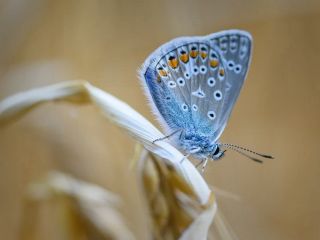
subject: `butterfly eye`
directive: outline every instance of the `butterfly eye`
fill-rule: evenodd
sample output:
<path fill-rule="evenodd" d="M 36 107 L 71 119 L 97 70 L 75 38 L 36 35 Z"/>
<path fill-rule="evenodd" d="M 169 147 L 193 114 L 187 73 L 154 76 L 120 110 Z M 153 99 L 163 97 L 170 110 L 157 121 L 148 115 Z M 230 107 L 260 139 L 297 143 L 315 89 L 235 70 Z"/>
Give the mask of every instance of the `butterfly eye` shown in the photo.
<path fill-rule="evenodd" d="M 165 99 L 168 101 L 172 100 L 171 99 L 170 95 L 169 97 L 168 95 Z"/>
<path fill-rule="evenodd" d="M 216 116 L 215 112 L 213 111 L 208 111 L 207 115 L 210 120 L 214 120 Z"/>
<path fill-rule="evenodd" d="M 220 90 L 216 90 L 214 93 L 214 97 L 216 101 L 220 101 L 222 98 L 222 92 Z"/>
<path fill-rule="evenodd" d="M 216 156 L 220 154 L 220 148 L 217 146 L 216 150 L 214 151 L 213 156 Z"/>
<path fill-rule="evenodd" d="M 208 86 L 212 87 L 215 86 L 216 82 L 214 78 L 213 77 L 209 77 L 211 78 L 208 78 L 207 82 Z"/>
<path fill-rule="evenodd" d="M 169 88 L 175 88 L 176 87 L 176 83 L 175 82 L 171 80 L 172 81 L 168 81 L 168 83 L 167 83 Z"/>
<path fill-rule="evenodd" d="M 179 86 L 184 86 L 185 84 L 185 80 L 183 78 L 179 78 L 178 77 L 177 82 Z"/>

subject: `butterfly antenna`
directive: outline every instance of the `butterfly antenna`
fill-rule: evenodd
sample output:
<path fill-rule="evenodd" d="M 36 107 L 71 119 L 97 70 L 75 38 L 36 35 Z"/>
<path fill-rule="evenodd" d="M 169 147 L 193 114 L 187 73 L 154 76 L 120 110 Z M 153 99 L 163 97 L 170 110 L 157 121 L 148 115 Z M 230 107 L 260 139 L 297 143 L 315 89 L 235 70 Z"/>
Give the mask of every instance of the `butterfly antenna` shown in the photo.
<path fill-rule="evenodd" d="M 240 154 L 247 157 L 248 158 L 254 161 L 261 163 L 263 163 L 263 161 L 254 157 L 251 156 L 245 153 L 246 152 L 248 152 L 255 155 L 265 158 L 271 159 L 275 159 L 270 155 L 269 155 L 258 153 L 249 149 L 235 145 L 231 144 L 229 144 L 223 143 L 218 145 L 226 147 L 228 148 L 239 153 Z M 243 152 L 244 150 L 245 152 Z"/>

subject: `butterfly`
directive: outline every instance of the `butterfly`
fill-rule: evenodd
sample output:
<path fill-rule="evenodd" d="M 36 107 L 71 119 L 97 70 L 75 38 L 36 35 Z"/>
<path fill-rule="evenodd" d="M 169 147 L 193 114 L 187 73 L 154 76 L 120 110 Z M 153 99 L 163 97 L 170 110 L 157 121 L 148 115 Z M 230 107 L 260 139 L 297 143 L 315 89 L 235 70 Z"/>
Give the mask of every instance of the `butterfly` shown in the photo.
<path fill-rule="evenodd" d="M 155 114 L 168 134 L 166 137 L 153 141 L 163 140 L 170 137 L 174 137 L 173 144 L 187 154 L 201 161 L 204 169 L 209 159 L 214 160 L 220 159 L 224 154 L 223 148 L 229 148 L 245 155 L 256 161 L 262 161 L 243 153 L 246 151 L 267 158 L 273 158 L 268 155 L 260 154 L 236 145 L 219 143 L 219 139 L 225 127 L 243 84 L 247 74 L 251 59 L 252 51 L 252 37 L 248 32 L 239 30 L 227 30 L 205 36 L 181 37 L 172 40 L 164 44 L 154 51 L 145 61 L 140 72 L 140 77 Z"/>

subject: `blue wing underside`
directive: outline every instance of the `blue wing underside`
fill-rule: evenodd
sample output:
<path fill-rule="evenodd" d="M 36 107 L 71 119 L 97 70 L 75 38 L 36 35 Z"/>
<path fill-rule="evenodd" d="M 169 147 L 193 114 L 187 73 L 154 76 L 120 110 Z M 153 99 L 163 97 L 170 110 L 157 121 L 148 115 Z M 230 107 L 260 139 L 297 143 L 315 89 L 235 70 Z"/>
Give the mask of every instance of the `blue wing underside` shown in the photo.
<path fill-rule="evenodd" d="M 172 132 L 181 129 L 188 132 L 196 132 L 201 135 L 208 136 L 211 140 L 216 141 L 222 133 L 242 86 L 246 76 L 251 54 L 251 38 L 248 33 L 236 30 L 229 30 L 210 35 L 203 37 L 187 37 L 176 39 L 162 46 L 152 54 L 146 61 L 141 75 L 148 94 L 155 106 L 155 110 L 166 126 L 168 131 Z"/>
<path fill-rule="evenodd" d="M 156 107 L 161 116 L 165 120 L 165 124 L 172 130 L 185 129 L 193 128 L 196 126 L 190 126 L 192 123 L 191 115 L 186 112 L 182 111 L 179 105 L 179 102 L 175 95 L 167 87 L 164 82 L 156 83 L 155 79 L 157 79 L 156 75 L 154 71 L 150 69 L 148 69 L 145 76 L 146 80 L 146 84 L 152 93 L 151 96 Z M 170 102 L 166 100 L 170 98 Z"/>

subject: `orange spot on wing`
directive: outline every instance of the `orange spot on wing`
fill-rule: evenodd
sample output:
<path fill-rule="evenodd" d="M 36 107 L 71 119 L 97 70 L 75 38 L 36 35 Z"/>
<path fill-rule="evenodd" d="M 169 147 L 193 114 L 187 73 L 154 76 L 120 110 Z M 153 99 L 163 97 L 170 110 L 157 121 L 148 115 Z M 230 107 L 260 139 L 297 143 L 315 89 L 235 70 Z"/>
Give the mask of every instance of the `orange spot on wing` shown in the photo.
<path fill-rule="evenodd" d="M 179 63 L 177 59 L 175 58 L 173 59 L 172 59 L 168 61 L 168 65 L 174 69 L 177 68 Z"/>
<path fill-rule="evenodd" d="M 214 59 L 210 61 L 210 66 L 213 68 L 217 67 L 219 65 L 219 61 L 216 59 Z"/>
<path fill-rule="evenodd" d="M 190 52 L 190 56 L 193 58 L 196 58 L 198 54 L 198 51 L 193 50 Z"/>
<path fill-rule="evenodd" d="M 201 54 L 200 54 L 203 60 L 204 59 L 207 57 L 207 53 L 205 52 L 201 52 Z"/>
<path fill-rule="evenodd" d="M 159 70 L 159 75 L 162 76 L 166 76 L 164 77 L 168 76 L 167 72 L 164 70 Z"/>
<path fill-rule="evenodd" d="M 219 68 L 219 74 L 220 76 L 224 76 L 225 75 L 225 71 L 222 67 L 220 70 Z"/>
<path fill-rule="evenodd" d="M 189 60 L 189 56 L 187 54 L 183 54 L 180 56 L 180 60 L 184 63 L 187 63 Z"/>

